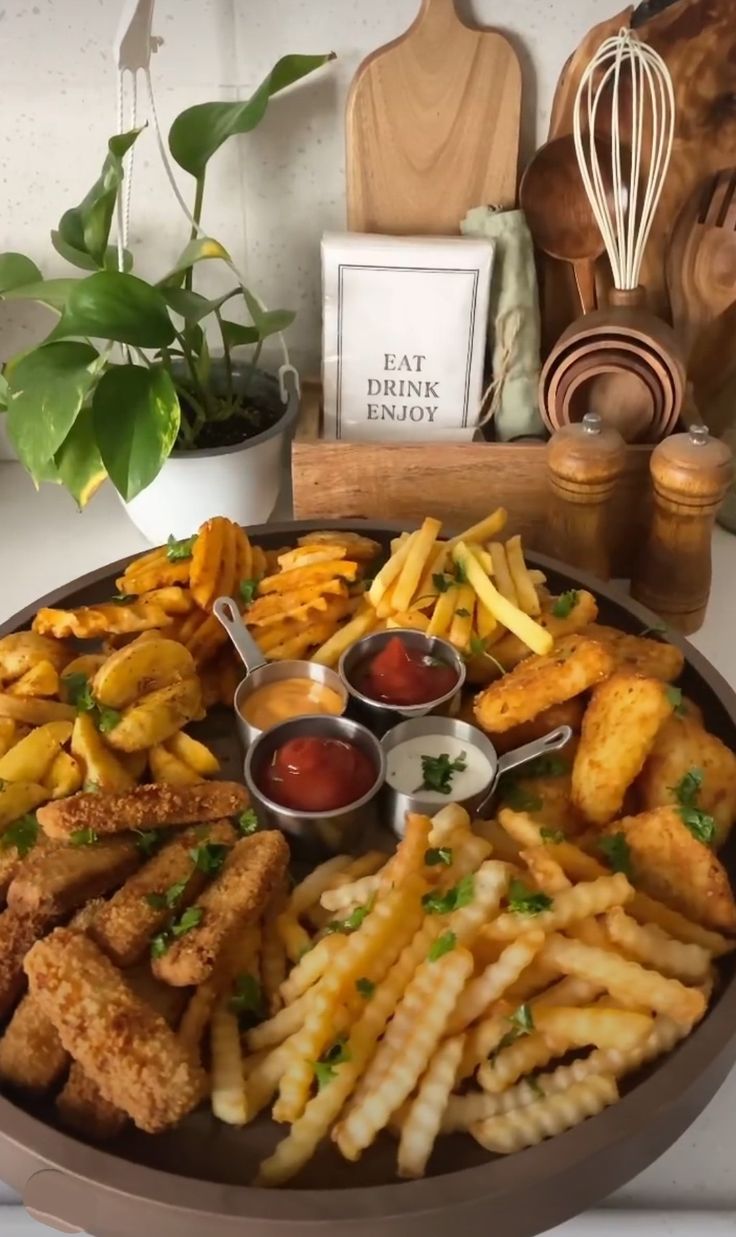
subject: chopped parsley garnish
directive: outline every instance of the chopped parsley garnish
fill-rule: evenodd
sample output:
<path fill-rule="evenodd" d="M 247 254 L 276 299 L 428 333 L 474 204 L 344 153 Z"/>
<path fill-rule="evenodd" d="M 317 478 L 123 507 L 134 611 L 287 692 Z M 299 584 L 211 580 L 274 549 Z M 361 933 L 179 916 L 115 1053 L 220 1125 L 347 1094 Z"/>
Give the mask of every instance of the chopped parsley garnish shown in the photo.
<path fill-rule="evenodd" d="M 138 849 L 144 856 L 148 857 L 152 854 L 163 839 L 166 831 L 157 829 L 141 830 L 136 831 L 136 835 L 135 843 Z"/>
<path fill-rule="evenodd" d="M 524 1035 L 532 1033 L 535 1028 L 531 1009 L 529 1005 L 522 1004 L 508 1016 L 508 1020 L 511 1024 L 511 1029 L 502 1036 L 497 1045 L 488 1056 L 492 1062 L 499 1052 L 513 1044 Z"/>
<path fill-rule="evenodd" d="M 178 540 L 174 538 L 173 534 L 170 534 L 167 540 L 166 551 L 166 556 L 169 562 L 173 562 L 188 559 L 192 557 L 193 549 L 197 538 L 196 534 L 188 538 Z"/>
<path fill-rule="evenodd" d="M 450 795 L 453 773 L 465 770 L 467 766 L 465 752 L 461 752 L 459 756 L 453 761 L 446 752 L 436 757 L 422 754 L 421 759 L 423 781 L 418 789 L 434 791 L 441 794 Z"/>
<path fill-rule="evenodd" d="M 532 812 L 542 810 L 543 802 L 540 797 L 532 793 L 515 781 L 509 780 L 501 789 L 502 801 L 505 806 L 515 811 L 524 812 Z"/>
<path fill-rule="evenodd" d="M 508 909 L 515 914 L 536 915 L 550 908 L 553 903 L 553 899 L 543 892 L 530 890 L 520 879 L 513 879 L 510 884 L 508 896 Z"/>
<path fill-rule="evenodd" d="M 685 716 L 685 710 L 682 690 L 674 685 L 668 684 L 666 687 L 666 692 L 667 698 L 673 709 L 674 714 L 681 718 Z"/>
<path fill-rule="evenodd" d="M 631 856 L 629 844 L 623 832 L 601 837 L 598 843 L 598 849 L 605 859 L 609 867 L 615 872 L 621 872 L 628 876 L 631 876 Z"/>
<path fill-rule="evenodd" d="M 554 844 L 564 842 L 565 840 L 565 835 L 563 830 L 546 827 L 540 827 L 540 835 L 543 842 Z"/>
<path fill-rule="evenodd" d="M 684 775 L 676 787 L 669 788 L 674 792 L 679 808 L 679 813 L 683 822 L 696 839 L 706 845 L 710 845 L 714 838 L 716 827 L 713 816 L 703 811 L 697 805 L 697 799 L 703 783 L 703 771 L 698 768 L 691 768 Z"/>
<path fill-rule="evenodd" d="M 81 672 L 62 676 L 62 681 L 69 703 L 80 712 L 88 712 L 94 710 L 95 704 L 88 676 Z"/>
<path fill-rule="evenodd" d="M 553 777 L 562 776 L 569 772 L 569 763 L 565 758 L 553 753 L 538 756 L 524 765 L 523 777 Z"/>
<path fill-rule="evenodd" d="M 438 593 L 443 594 L 447 592 L 456 585 L 465 584 L 468 582 L 465 568 L 463 564 L 456 562 L 448 572 L 436 573 L 432 573 L 432 583 Z"/>
<path fill-rule="evenodd" d="M 0 836 L 0 849 L 6 850 L 15 847 L 19 858 L 24 858 L 33 848 L 38 840 L 39 826 L 35 815 L 28 814 L 21 817 L 10 825 Z"/>
<path fill-rule="evenodd" d="M 238 975 L 233 984 L 233 992 L 229 1002 L 229 1009 L 238 1016 L 241 1022 L 247 1021 L 249 1025 L 253 1025 L 262 1019 L 264 1012 L 262 987 L 258 979 L 252 973 Z"/>
<path fill-rule="evenodd" d="M 464 564 L 460 562 L 455 562 L 454 565 L 452 575 L 456 584 L 468 584 L 468 579 L 466 569 Z"/>
<path fill-rule="evenodd" d="M 258 830 L 258 820 L 254 808 L 246 808 L 236 819 L 236 823 L 239 830 L 242 835 L 247 836 L 252 834 Z"/>
<path fill-rule="evenodd" d="M 429 949 L 427 957 L 429 961 L 434 962 L 455 948 L 457 941 L 456 934 L 451 931 L 446 931 L 435 940 Z"/>
<path fill-rule="evenodd" d="M 98 832 L 91 828 L 82 828 L 71 833 L 69 840 L 71 845 L 78 847 L 90 846 L 96 844 L 99 840 Z"/>
<path fill-rule="evenodd" d="M 438 593 L 443 594 L 447 592 L 453 586 L 453 582 L 451 578 L 443 573 L 433 573 L 432 578 L 432 582 Z"/>
<path fill-rule="evenodd" d="M 342 1034 L 322 1056 L 319 1060 L 313 1063 L 314 1074 L 320 1090 L 331 1082 L 336 1076 L 337 1072 L 335 1066 L 351 1060 L 350 1050 L 347 1046 L 347 1037 Z"/>
<path fill-rule="evenodd" d="M 505 675 L 507 672 L 505 667 L 487 650 L 486 641 L 478 635 L 472 635 L 467 648 L 467 656 L 474 657 L 483 657 L 492 662 L 498 668 L 500 675 Z"/>
<path fill-rule="evenodd" d="M 536 1075 L 530 1075 L 527 1079 L 528 1085 L 537 1098 L 542 1099 L 546 1097 L 546 1093 L 540 1084 Z"/>
<path fill-rule="evenodd" d="M 92 793 L 96 794 L 101 793 L 101 790 L 99 784 L 93 780 L 85 780 L 82 788 L 85 793 Z"/>
<path fill-rule="evenodd" d="M 640 637 L 645 637 L 649 635 L 663 636 L 668 634 L 668 629 L 664 623 L 657 623 L 641 630 Z"/>
<path fill-rule="evenodd" d="M 106 734 L 113 730 L 120 723 L 122 715 L 121 712 L 98 703 L 96 704 L 97 722 L 97 727 L 101 734 Z"/>
<path fill-rule="evenodd" d="M 200 924 L 204 914 L 203 908 L 197 906 L 193 906 L 186 909 L 178 921 L 171 926 L 171 933 L 174 938 L 178 938 L 188 933 Z"/>
<path fill-rule="evenodd" d="M 435 866 L 442 865 L 448 867 L 452 865 L 453 859 L 453 852 L 451 848 L 432 848 L 425 851 L 424 858 L 425 865 L 430 866 Z"/>
<path fill-rule="evenodd" d="M 205 842 L 188 852 L 194 864 L 197 869 L 207 875 L 216 875 L 222 867 L 229 852 L 229 847 L 223 844 L 211 842 Z"/>
<path fill-rule="evenodd" d="M 344 920 L 333 920 L 328 923 L 325 930 L 328 933 L 339 933 L 345 935 L 351 934 L 360 928 L 365 918 L 372 909 L 376 898 L 372 898 L 366 904 L 356 907 Z"/>
<path fill-rule="evenodd" d="M 166 893 L 158 892 L 152 892 L 145 895 L 145 901 L 149 907 L 155 910 L 161 910 L 166 909 L 168 905 L 167 900 Z"/>
<path fill-rule="evenodd" d="M 260 581 L 256 578 L 250 578 L 239 581 L 239 594 L 241 601 L 247 605 L 250 605 L 256 597 Z"/>
<path fill-rule="evenodd" d="M 127 605 L 138 601 L 138 597 L 133 594 L 126 594 L 118 592 L 114 594 L 110 599 L 112 603 L 120 605 Z"/>
<path fill-rule="evenodd" d="M 572 589 L 561 594 L 555 601 L 552 608 L 552 613 L 555 617 L 563 619 L 568 617 L 578 603 L 579 595 L 578 590 Z"/>
<path fill-rule="evenodd" d="M 375 982 L 363 977 L 356 980 L 355 985 L 357 992 L 365 999 L 369 999 L 373 996 L 375 989 Z"/>
<path fill-rule="evenodd" d="M 163 892 L 154 892 L 146 895 L 146 902 L 152 908 L 158 910 L 175 908 L 186 888 L 189 880 L 185 879 L 174 883 Z"/>
<path fill-rule="evenodd" d="M 473 902 L 475 892 L 474 877 L 472 873 L 462 878 L 456 885 L 445 891 L 430 891 L 422 897 L 422 905 L 428 914 L 449 914 Z"/>
<path fill-rule="evenodd" d="M 461 607 L 455 610 L 455 616 L 463 618 L 471 616 L 471 611 L 464 607 Z"/>

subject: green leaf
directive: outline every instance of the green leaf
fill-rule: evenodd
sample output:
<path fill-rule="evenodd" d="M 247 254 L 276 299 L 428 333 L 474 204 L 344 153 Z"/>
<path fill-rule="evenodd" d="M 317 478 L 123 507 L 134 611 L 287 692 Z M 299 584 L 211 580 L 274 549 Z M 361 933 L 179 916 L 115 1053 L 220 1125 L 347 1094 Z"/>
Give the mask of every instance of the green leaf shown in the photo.
<path fill-rule="evenodd" d="M 261 985 L 258 979 L 251 974 L 242 974 L 236 977 L 233 987 L 234 990 L 229 1002 L 230 1010 L 240 1016 L 249 1014 L 262 1016 L 263 1008 L 263 997 Z"/>
<path fill-rule="evenodd" d="M 69 281 L 71 287 L 64 303 L 62 317 L 55 330 L 56 337 L 78 335 L 105 339 L 145 348 L 160 348 L 168 346 L 175 337 L 174 327 L 169 317 L 167 304 L 160 290 L 131 274 L 115 271 L 101 270 L 85 278 Z"/>
<path fill-rule="evenodd" d="M 277 333 L 286 329 L 291 325 L 296 316 L 293 311 L 285 310 L 263 310 L 256 298 L 246 287 L 242 285 L 242 293 L 259 338 L 264 339 L 270 335 Z"/>
<path fill-rule="evenodd" d="M 545 827 L 540 827 L 540 836 L 543 842 L 552 844 L 564 842 L 565 840 L 565 835 L 563 830 Z"/>
<path fill-rule="evenodd" d="M 204 914 L 203 908 L 197 906 L 193 906 L 186 909 L 178 921 L 171 925 L 170 931 L 173 938 L 181 937 L 191 931 L 200 924 Z"/>
<path fill-rule="evenodd" d="M 145 894 L 145 902 L 152 910 L 162 910 L 167 909 L 167 899 L 165 893 L 155 892 Z"/>
<path fill-rule="evenodd" d="M 152 958 L 156 959 L 164 955 L 167 951 L 171 942 L 171 938 L 168 931 L 163 931 L 152 939 L 150 950 Z"/>
<path fill-rule="evenodd" d="M 69 703 L 79 712 L 90 712 L 94 710 L 95 704 L 88 676 L 81 672 L 74 672 L 62 676 L 62 682 Z"/>
<path fill-rule="evenodd" d="M 326 933 L 338 933 L 346 935 L 351 934 L 357 930 L 362 924 L 366 917 L 372 909 L 375 899 L 370 899 L 368 903 L 357 907 L 344 920 L 332 920 L 327 924 L 325 929 Z"/>
<path fill-rule="evenodd" d="M 241 834 L 245 836 L 249 836 L 258 830 L 258 821 L 254 808 L 247 808 L 236 819 L 237 826 Z"/>
<path fill-rule="evenodd" d="M 424 858 L 424 862 L 426 866 L 432 866 L 443 865 L 448 867 L 452 865 L 453 859 L 453 852 L 451 848 L 431 848 L 425 851 Z"/>
<path fill-rule="evenodd" d="M 193 548 L 197 538 L 197 533 L 188 538 L 179 540 L 175 539 L 173 534 L 170 534 L 167 540 L 166 553 L 168 561 L 173 562 L 192 558 Z"/>
<path fill-rule="evenodd" d="M 110 229 L 118 193 L 123 181 L 123 157 L 142 131 L 138 129 L 113 136 L 108 142 L 108 151 L 100 175 L 79 205 L 65 212 L 59 224 L 58 237 L 65 244 L 80 254 L 86 254 L 98 268 L 103 266 L 107 250 Z"/>
<path fill-rule="evenodd" d="M 524 765 L 523 777 L 553 777 L 562 776 L 570 772 L 570 762 L 563 757 L 551 753 L 542 755 Z"/>
<path fill-rule="evenodd" d="M 152 829 L 150 830 L 140 830 L 136 831 L 137 835 L 135 841 L 138 850 L 147 857 L 151 856 L 165 836 L 166 830 Z"/>
<path fill-rule="evenodd" d="M 71 264 L 80 269 L 94 271 L 99 269 L 99 265 L 95 259 L 66 242 L 58 231 L 52 230 L 51 239 L 54 249 Z M 118 270 L 118 254 L 116 246 L 109 245 L 106 250 L 103 264 L 105 269 Z M 133 268 L 133 256 L 126 248 L 123 252 L 123 270 L 127 272 Z"/>
<path fill-rule="evenodd" d="M 0 411 L 6 411 L 10 397 L 10 387 L 4 375 L 0 372 Z"/>
<path fill-rule="evenodd" d="M 573 589 L 562 593 L 555 601 L 552 608 L 552 613 L 555 617 L 562 618 L 567 618 L 578 603 L 579 592 Z"/>
<path fill-rule="evenodd" d="M 54 463 L 59 479 L 75 500 L 81 510 L 85 507 L 105 480 L 107 476 L 95 438 L 92 409 L 89 405 L 81 409 L 69 433 L 54 456 Z"/>
<path fill-rule="evenodd" d="M 681 689 L 671 684 L 667 684 L 665 689 L 667 698 L 672 707 L 674 714 L 679 717 L 685 717 L 685 710 L 683 702 L 683 694 Z"/>
<path fill-rule="evenodd" d="M 5 850 L 15 847 L 19 858 L 25 858 L 36 844 L 39 834 L 39 826 L 35 815 L 27 814 L 12 823 L 0 836 L 0 849 Z"/>
<path fill-rule="evenodd" d="M 250 605 L 256 596 L 260 581 L 256 578 L 248 578 L 250 579 L 241 580 L 239 584 L 239 596 L 243 603 Z"/>
<path fill-rule="evenodd" d="M 432 573 L 432 582 L 438 593 L 443 594 L 447 592 L 453 585 L 453 581 L 450 577 L 443 573 Z"/>
<path fill-rule="evenodd" d="M 528 915 L 536 915 L 550 908 L 553 904 L 553 899 L 544 893 L 531 890 L 520 879 L 513 879 L 510 884 L 508 895 L 508 908 L 512 913 Z"/>
<path fill-rule="evenodd" d="M 223 844 L 211 842 L 205 842 L 190 851 L 190 855 L 196 868 L 207 875 L 216 875 L 222 867 L 229 852 L 229 847 Z"/>
<path fill-rule="evenodd" d="M 182 275 L 188 271 L 199 261 L 213 259 L 219 259 L 229 263 L 231 259 L 227 250 L 216 240 L 212 238 L 204 237 L 190 240 L 176 261 L 174 265 L 158 283 L 157 287 L 162 288 L 166 285 L 176 285 Z"/>
<path fill-rule="evenodd" d="M 319 1061 L 313 1063 L 313 1067 L 319 1090 L 335 1078 L 336 1072 L 335 1066 L 351 1060 L 351 1054 L 347 1044 L 347 1039 L 346 1035 L 341 1035 L 322 1055 Z"/>
<path fill-rule="evenodd" d="M 713 816 L 697 808 L 687 807 L 682 807 L 679 812 L 683 822 L 696 839 L 709 847 L 713 841 L 716 830 L 715 820 Z"/>
<path fill-rule="evenodd" d="M 428 914 L 448 914 L 472 903 L 474 899 L 475 888 L 473 875 L 469 874 L 461 879 L 457 884 L 444 892 L 436 890 L 425 894 L 422 898 L 422 905 Z"/>
<path fill-rule="evenodd" d="M 81 847 L 85 847 L 94 845 L 98 843 L 99 837 L 96 831 L 91 828 L 82 828 L 71 833 L 69 837 L 69 841 L 72 846 Z"/>
<path fill-rule="evenodd" d="M 256 326 L 246 326 L 223 318 L 221 324 L 221 330 L 226 346 L 231 348 L 250 345 L 257 342 L 261 336 Z"/>
<path fill-rule="evenodd" d="M 174 446 L 180 425 L 180 408 L 175 388 L 168 372 L 161 367 L 144 368 L 132 365 L 118 365 L 106 370 L 95 391 L 93 401 L 94 428 L 103 463 L 109 476 L 119 493 L 127 501 L 135 497 L 155 478 Z"/>
<path fill-rule="evenodd" d="M 119 711 L 98 703 L 96 704 L 97 722 L 97 728 L 101 734 L 109 734 L 120 722 L 123 715 Z"/>
<path fill-rule="evenodd" d="M 467 765 L 465 752 L 461 752 L 453 761 L 447 753 L 443 753 L 436 757 L 425 755 L 421 755 L 422 776 L 423 780 L 420 788 L 442 794 L 449 795 L 452 789 L 452 780 L 454 773 L 465 770 Z"/>
<path fill-rule="evenodd" d="M 36 480 L 40 479 L 41 472 L 64 442 L 79 414 L 83 403 L 96 379 L 101 361 L 99 354 L 90 344 L 74 341 L 48 343 L 28 353 L 13 366 L 9 377 L 11 396 L 7 417 L 8 433 L 21 461 Z"/>
<path fill-rule="evenodd" d="M 334 58 L 334 52 L 326 55 L 288 55 L 280 59 L 248 101 L 234 103 L 216 102 L 196 105 L 180 113 L 173 122 L 169 135 L 169 146 L 172 156 L 181 167 L 195 177 L 202 177 L 210 158 L 230 136 L 251 131 L 261 121 L 271 97 Z"/>
<path fill-rule="evenodd" d="M 435 940 L 429 949 L 427 957 L 430 962 L 436 961 L 447 953 L 452 951 L 455 947 L 457 942 L 457 938 L 455 933 L 451 931 L 446 931 Z"/>
<path fill-rule="evenodd" d="M 375 991 L 375 982 L 363 977 L 355 980 L 355 986 L 358 993 L 365 999 L 370 999 L 373 995 Z"/>
<path fill-rule="evenodd" d="M 35 300 L 59 311 L 63 310 L 74 288 L 82 281 L 74 278 L 61 278 L 26 284 L 13 288 L 2 294 L 4 300 Z"/>
<path fill-rule="evenodd" d="M 531 1007 L 527 1004 L 522 1004 L 509 1016 L 508 1020 L 520 1035 L 524 1035 L 532 1033 L 535 1028 Z"/>
<path fill-rule="evenodd" d="M 599 838 L 598 849 L 605 859 L 608 866 L 615 872 L 621 872 L 628 876 L 631 876 L 631 856 L 629 844 L 623 832 Z"/>
<path fill-rule="evenodd" d="M 682 807 L 691 807 L 696 805 L 697 797 L 702 786 L 704 775 L 702 769 L 692 766 L 683 776 L 677 786 L 672 788 L 678 802 Z"/>
<path fill-rule="evenodd" d="M 502 785 L 502 801 L 504 805 L 512 810 L 522 812 L 532 812 L 541 810 L 543 806 L 542 799 L 531 793 L 514 781 L 509 781 L 507 785 Z"/>
<path fill-rule="evenodd" d="M 37 283 L 43 280 L 42 273 L 32 261 L 23 254 L 12 252 L 0 253 L 0 294 L 25 285 Z"/>
<path fill-rule="evenodd" d="M 160 289 L 165 300 L 170 309 L 188 322 L 195 323 L 217 310 L 228 301 L 234 297 L 241 294 L 241 287 L 237 287 L 217 298 L 210 300 L 200 294 L 190 290 L 172 286 L 162 285 Z"/>

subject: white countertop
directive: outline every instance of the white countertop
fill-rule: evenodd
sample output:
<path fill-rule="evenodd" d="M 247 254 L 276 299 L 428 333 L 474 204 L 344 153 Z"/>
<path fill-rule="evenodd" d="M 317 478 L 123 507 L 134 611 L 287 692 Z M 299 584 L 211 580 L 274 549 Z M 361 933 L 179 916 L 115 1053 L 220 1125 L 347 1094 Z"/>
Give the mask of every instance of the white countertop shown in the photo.
<path fill-rule="evenodd" d="M 554 1231 L 554 1237 L 618 1237 L 625 1223 L 628 1237 L 733 1237 L 736 1232 L 736 1176 L 733 1141 L 736 1106 L 736 1070 L 702 1115 L 678 1142 L 650 1168 L 609 1199 L 606 1208 L 625 1209 L 624 1216 L 605 1211 L 593 1211 Z M 110 486 L 100 492 L 85 513 L 80 515 L 65 491 L 48 485 L 37 494 L 18 464 L 0 463 L 0 622 L 45 593 L 97 567 L 147 548 Z M 706 623 L 692 640 L 732 685 L 736 686 L 736 642 L 733 638 L 733 616 L 736 605 L 736 538 L 717 528 L 713 543 L 713 590 Z M 10 1207 L 0 1212 L 0 1237 L 39 1237 L 50 1230 L 30 1223 L 20 1208 Z M 277 514 L 287 517 L 289 497 L 285 491 Z M 0 1187 L 0 1201 L 12 1199 Z"/>

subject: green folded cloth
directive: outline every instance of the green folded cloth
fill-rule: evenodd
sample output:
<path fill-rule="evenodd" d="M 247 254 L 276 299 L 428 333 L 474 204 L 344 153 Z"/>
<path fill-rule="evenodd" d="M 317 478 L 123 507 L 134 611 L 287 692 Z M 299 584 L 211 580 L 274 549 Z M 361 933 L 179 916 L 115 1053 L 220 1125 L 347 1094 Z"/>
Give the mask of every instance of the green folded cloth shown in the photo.
<path fill-rule="evenodd" d="M 470 210 L 460 226 L 464 235 L 492 239 L 495 244 L 489 308 L 489 341 L 492 360 L 492 378 L 483 410 L 483 422 L 492 421 L 495 438 L 501 442 L 526 437 L 546 437 L 538 406 L 538 385 L 540 370 L 540 321 L 538 291 L 532 238 L 522 211 L 480 206 Z"/>

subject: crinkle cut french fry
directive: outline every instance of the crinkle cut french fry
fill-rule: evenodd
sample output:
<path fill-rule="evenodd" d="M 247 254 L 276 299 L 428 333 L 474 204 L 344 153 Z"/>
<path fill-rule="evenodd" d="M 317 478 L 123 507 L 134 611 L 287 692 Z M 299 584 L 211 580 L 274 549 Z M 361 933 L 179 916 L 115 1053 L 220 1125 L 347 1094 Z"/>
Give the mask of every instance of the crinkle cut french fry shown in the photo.
<path fill-rule="evenodd" d="M 279 1082 L 293 1055 L 293 1043 L 295 1036 L 291 1035 L 286 1041 L 274 1048 L 259 1062 L 252 1068 L 248 1068 L 248 1059 L 246 1059 L 246 1108 L 248 1121 L 253 1120 L 273 1098 L 278 1088 Z"/>
<path fill-rule="evenodd" d="M 275 1120 L 294 1120 L 304 1111 L 313 1077 L 313 1063 L 334 1036 L 332 1019 L 335 1007 L 347 992 L 352 997 L 356 980 L 373 972 L 380 974 L 389 968 L 418 922 L 421 912 L 420 896 L 426 885 L 417 877 L 409 877 L 402 887 L 393 889 L 378 901 L 356 932 L 346 938 L 346 944 L 324 976 L 302 1028 L 294 1038 L 295 1050 L 292 1061 L 282 1077 L 274 1116 Z"/>
<path fill-rule="evenodd" d="M 577 975 L 603 987 L 615 998 L 666 1014 L 678 1022 L 690 1024 L 700 1017 L 705 1007 L 705 997 L 698 990 L 686 987 L 677 980 L 664 977 L 614 953 L 594 948 L 575 940 L 569 940 L 557 934 L 548 938 L 542 951 L 542 957 L 564 973 Z"/>
<path fill-rule="evenodd" d="M 655 925 L 642 926 L 619 908 L 614 908 L 605 915 L 606 929 L 611 939 L 624 953 L 645 966 L 649 966 L 665 975 L 693 984 L 704 981 L 709 974 L 711 955 L 699 945 L 677 941 Z"/>
<path fill-rule="evenodd" d="M 618 1099 L 618 1089 L 612 1075 L 595 1075 L 571 1086 L 566 1092 L 550 1096 L 531 1105 L 471 1126 L 471 1132 L 478 1142 L 488 1150 L 500 1154 L 507 1154 L 531 1146 L 577 1125 L 587 1118 L 597 1114 Z"/>
<path fill-rule="evenodd" d="M 459 804 L 449 804 L 440 809 L 432 818 L 429 839 L 430 847 L 438 848 L 444 846 L 450 836 L 458 832 L 470 833 L 470 817 L 467 811 Z"/>
<path fill-rule="evenodd" d="M 332 964 L 338 954 L 344 950 L 348 940 L 347 936 L 335 933 L 322 938 L 309 952 L 303 955 L 281 984 L 280 993 L 282 1000 L 288 1004 L 317 982 Z"/>
<path fill-rule="evenodd" d="M 622 905 L 634 897 L 634 890 L 623 873 L 618 873 L 562 890 L 554 899 L 551 907 L 533 916 L 508 910 L 484 929 L 485 934 L 494 939 L 512 939 L 526 932 L 539 930 L 548 931 L 562 930 L 570 924 L 602 913 L 612 907 Z"/>
<path fill-rule="evenodd" d="M 289 959 L 293 962 L 297 962 L 311 947 L 311 939 L 308 933 L 291 912 L 287 906 L 286 910 L 279 915 L 276 924 L 276 929 L 283 944 Z"/>
<path fill-rule="evenodd" d="M 321 906 L 331 912 L 343 910 L 357 904 L 363 904 L 376 894 L 381 887 L 382 881 L 379 873 L 369 874 L 347 884 L 325 891 L 320 900 Z"/>
<path fill-rule="evenodd" d="M 297 917 L 304 913 L 312 904 L 319 901 L 322 894 L 329 887 L 333 878 L 347 869 L 352 862 L 352 857 L 348 855 L 337 855 L 325 861 L 308 874 L 302 881 L 293 888 L 288 903 L 288 912 L 293 916 Z"/>
<path fill-rule="evenodd" d="M 302 1027 L 313 995 L 308 990 L 289 1005 L 283 1007 L 269 1019 L 259 1024 L 247 1033 L 246 1040 L 249 1050 L 255 1052 L 265 1048 L 272 1048 L 283 1042 Z"/>
<path fill-rule="evenodd" d="M 565 1040 L 554 1040 L 540 1032 L 533 1032 L 518 1039 L 506 1047 L 501 1048 L 491 1060 L 485 1061 L 478 1070 L 478 1081 L 482 1088 L 492 1094 L 502 1092 L 523 1076 L 547 1065 L 553 1058 L 562 1056 L 567 1049 L 569 1043 Z"/>
<path fill-rule="evenodd" d="M 463 1036 L 456 1036 L 443 1042 L 437 1050 L 422 1079 L 416 1097 L 410 1107 L 403 1124 L 398 1151 L 398 1175 L 405 1178 L 418 1178 L 423 1176 L 441 1125 L 442 1115 L 454 1084 L 463 1049 Z"/>
<path fill-rule="evenodd" d="M 227 1002 L 218 1001 L 213 1012 L 210 1031 L 212 1063 L 211 1082 L 212 1091 L 211 1100 L 213 1114 L 223 1122 L 233 1125 L 244 1125 L 247 1120 L 246 1092 L 243 1075 L 238 1018 L 229 1008 Z"/>
<path fill-rule="evenodd" d="M 472 955 L 465 949 L 455 949 L 436 960 L 423 962 L 410 984 L 407 993 L 420 989 L 424 995 L 424 1017 L 413 1024 L 402 1052 L 397 1053 L 375 1091 L 352 1109 L 335 1133 L 336 1143 L 346 1159 L 356 1160 L 387 1124 L 392 1114 L 406 1100 L 426 1068 L 437 1045 L 441 1039 L 456 1000 L 473 968 Z"/>
<path fill-rule="evenodd" d="M 490 964 L 482 973 L 471 980 L 461 995 L 448 1027 L 449 1034 L 454 1034 L 464 1029 L 500 998 L 534 958 L 544 943 L 545 935 L 541 930 L 526 934 L 506 947 L 497 961 Z"/>
<path fill-rule="evenodd" d="M 424 856 L 429 844 L 428 840 L 432 824 L 430 817 L 415 813 L 407 813 L 406 818 L 404 835 L 395 853 L 389 860 L 381 872 L 381 887 L 386 890 L 401 883 L 411 874 L 422 870 L 424 863 Z"/>
<path fill-rule="evenodd" d="M 653 1020 L 650 1015 L 629 1010 L 607 1008 L 603 1006 L 587 1007 L 558 1007 L 535 1008 L 533 1015 L 535 1027 L 551 1039 L 565 1040 L 576 1045 L 592 1044 L 600 1048 L 618 1047 L 622 1049 L 634 1046 L 645 1038 L 652 1028 Z"/>
<path fill-rule="evenodd" d="M 570 881 L 559 864 L 550 854 L 546 846 L 527 847 L 520 852 L 520 856 L 526 865 L 536 885 L 540 890 L 549 895 L 556 895 L 562 890 L 570 887 Z"/>

